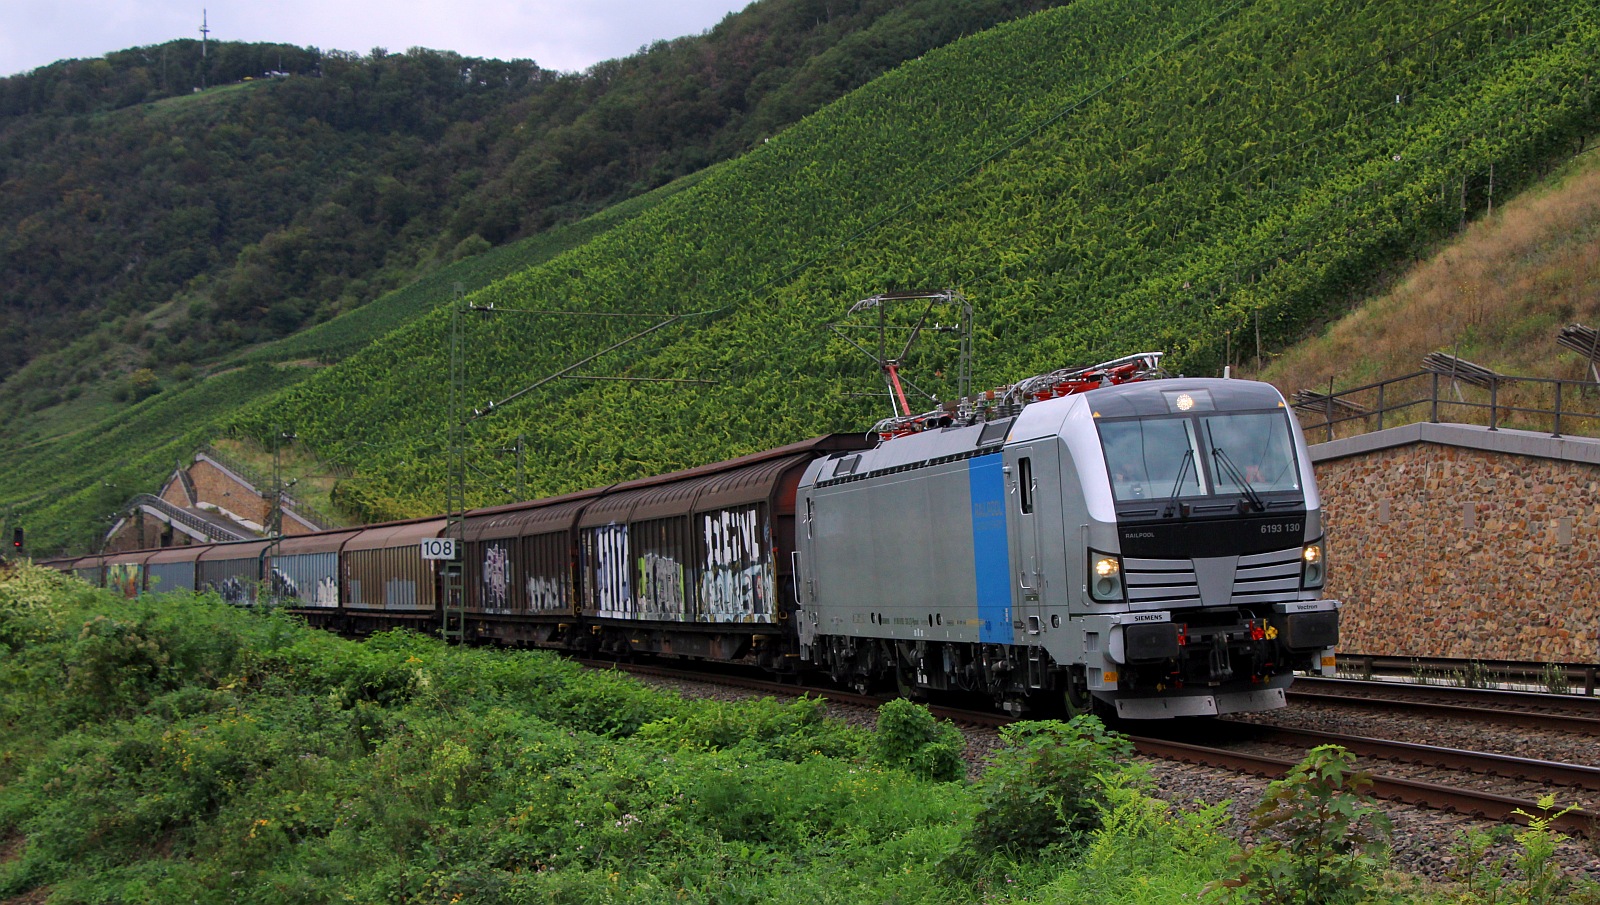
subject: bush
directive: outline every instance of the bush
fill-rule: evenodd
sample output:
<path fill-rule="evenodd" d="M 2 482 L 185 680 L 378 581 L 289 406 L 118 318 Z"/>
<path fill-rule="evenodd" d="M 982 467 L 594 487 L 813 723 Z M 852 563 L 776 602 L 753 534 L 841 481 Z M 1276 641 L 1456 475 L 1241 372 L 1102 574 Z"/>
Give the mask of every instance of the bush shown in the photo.
<path fill-rule="evenodd" d="M 159 377 L 149 368 L 139 368 L 130 375 L 128 384 L 132 399 L 137 402 L 156 394 L 160 391 L 160 384 Z"/>
<path fill-rule="evenodd" d="M 925 706 L 903 699 L 897 699 L 880 706 L 873 754 L 874 760 L 882 765 L 905 770 L 921 778 L 936 781 L 954 781 L 964 777 L 966 770 L 963 757 L 966 741 L 960 731 L 949 722 L 936 720 Z"/>
<path fill-rule="evenodd" d="M 1253 830 L 1270 840 L 1237 857 L 1244 865 L 1239 876 L 1209 885 L 1208 890 L 1231 889 L 1234 902 L 1279 905 L 1333 905 L 1362 901 L 1374 886 L 1384 865 L 1390 826 L 1388 818 L 1365 796 L 1373 781 L 1365 772 L 1353 772 L 1354 756 L 1337 744 L 1316 747 L 1282 779 L 1271 783 L 1260 805 L 1251 812 Z"/>
<path fill-rule="evenodd" d="M 472 234 L 461 240 L 454 248 L 450 256 L 451 261 L 457 261 L 489 251 L 493 247 L 489 241 L 476 234 Z"/>
<path fill-rule="evenodd" d="M 986 770 L 978 785 L 979 807 L 972 828 L 971 846 L 980 854 L 1006 853 L 1016 857 L 1033 857 L 1055 845 L 1072 845 L 1097 824 L 1099 809 L 1105 801 L 1106 778 L 1119 773 L 1133 749 L 1127 738 L 1107 730 L 1097 717 L 1081 714 L 1068 722 L 1032 721 L 1015 723 L 1000 730 L 1004 746 Z"/>
<path fill-rule="evenodd" d="M 53 617 L 61 611 L 60 602 L 75 583 L 80 590 L 85 588 L 59 572 L 24 562 L 0 564 L 0 645 L 13 649 L 48 636 L 53 629 Z"/>
<path fill-rule="evenodd" d="M 1030 899 L 1035 901 L 1084 905 L 1127 905 L 1131 903 L 1185 903 L 1193 900 L 1195 890 L 1227 869 L 1229 856 L 1238 848 L 1225 832 L 1229 819 L 1227 803 L 1179 809 L 1146 794 L 1150 784 L 1148 771 L 1140 765 L 1108 778 L 1096 828 L 1090 831 L 1078 869 L 1062 872 Z"/>
<path fill-rule="evenodd" d="M 861 732 L 826 716 L 826 701 L 805 697 L 781 704 L 770 698 L 735 703 L 704 700 L 685 702 L 680 711 L 641 726 L 635 736 L 650 744 L 677 750 L 712 751 L 740 748 L 782 760 L 798 762 L 815 755 L 847 759 L 855 758 L 864 745 Z"/>

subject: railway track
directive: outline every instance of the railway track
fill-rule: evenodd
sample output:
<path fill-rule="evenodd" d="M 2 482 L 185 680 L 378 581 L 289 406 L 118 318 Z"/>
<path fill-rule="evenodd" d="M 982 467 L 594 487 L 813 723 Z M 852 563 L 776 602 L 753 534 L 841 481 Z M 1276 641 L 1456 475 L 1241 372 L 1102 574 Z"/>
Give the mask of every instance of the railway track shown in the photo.
<path fill-rule="evenodd" d="M 1492 776 L 1556 788 L 1600 791 L 1600 768 L 1328 732 L 1223 721 L 1239 737 L 1215 746 L 1144 735 L 1128 735 L 1138 754 L 1157 759 L 1216 768 L 1272 779 L 1285 775 L 1301 759 L 1242 751 L 1248 743 L 1283 745 L 1303 752 L 1320 745 L 1337 744 L 1363 758 L 1425 767 L 1473 777 Z M 1453 782 L 1444 784 L 1373 771 L 1373 797 L 1415 807 L 1449 812 L 1502 822 L 1527 823 L 1527 814 L 1539 814 L 1537 801 Z M 660 667 L 631 664 L 594 663 L 598 666 L 618 668 L 640 675 L 716 684 L 783 696 L 813 695 L 841 705 L 875 708 L 890 698 L 829 689 L 811 688 L 747 677 L 694 673 Z M 994 729 L 1015 721 L 1010 715 L 933 705 L 932 713 L 966 728 Z M 1573 836 L 1600 840 L 1600 812 L 1580 807 L 1554 820 L 1554 828 Z M 1416 706 L 1446 707 L 1432 712 L 1475 719 L 1481 712 L 1464 705 L 1431 705 L 1418 701 Z M 1363 702 L 1390 705 L 1389 699 L 1364 698 Z M 1545 720 L 1549 715 L 1531 714 Z"/>
<path fill-rule="evenodd" d="M 1526 814 L 1539 814 L 1536 802 L 1484 791 L 1375 774 L 1371 794 L 1378 799 L 1505 822 L 1527 823 Z M 1133 741 L 1138 752 L 1147 756 L 1238 771 L 1278 779 L 1299 761 L 1156 739 L 1135 737 Z M 1569 811 L 1551 824 L 1557 829 L 1571 835 L 1596 838 L 1600 815 L 1587 809 Z"/>
<path fill-rule="evenodd" d="M 1291 703 L 1316 703 L 1334 705 L 1381 707 L 1388 710 L 1476 722 L 1492 722 L 1512 727 L 1545 730 L 1559 730 L 1600 736 L 1600 698 L 1570 695 L 1552 695 L 1524 692 L 1457 688 L 1364 680 L 1299 678 L 1287 693 Z"/>

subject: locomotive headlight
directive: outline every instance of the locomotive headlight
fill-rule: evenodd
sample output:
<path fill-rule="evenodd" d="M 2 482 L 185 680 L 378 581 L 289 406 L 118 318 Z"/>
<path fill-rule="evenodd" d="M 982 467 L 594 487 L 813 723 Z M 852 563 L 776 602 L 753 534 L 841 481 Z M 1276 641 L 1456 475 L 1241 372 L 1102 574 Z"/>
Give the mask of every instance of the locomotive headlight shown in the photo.
<path fill-rule="evenodd" d="M 1090 559 L 1089 589 L 1091 598 L 1098 601 L 1122 601 L 1125 597 L 1120 557 L 1091 550 Z"/>
<path fill-rule="evenodd" d="M 1321 540 L 1304 546 L 1302 552 L 1302 588 L 1308 589 L 1321 588 L 1325 581 L 1325 554 Z"/>

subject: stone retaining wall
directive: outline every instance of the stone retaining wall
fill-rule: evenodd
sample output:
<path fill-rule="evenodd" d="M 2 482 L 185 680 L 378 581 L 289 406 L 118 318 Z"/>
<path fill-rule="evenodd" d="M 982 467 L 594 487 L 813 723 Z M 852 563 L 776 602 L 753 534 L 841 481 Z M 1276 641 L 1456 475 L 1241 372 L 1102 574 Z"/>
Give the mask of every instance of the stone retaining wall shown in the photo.
<path fill-rule="evenodd" d="M 196 498 L 200 505 L 210 504 L 250 524 L 250 528 L 257 529 L 269 520 L 271 504 L 251 485 L 204 457 L 198 457 L 188 470 L 196 491 Z"/>
<path fill-rule="evenodd" d="M 1419 424 L 1312 446 L 1330 549 L 1329 595 L 1344 601 L 1340 650 L 1359 654 L 1575 663 L 1600 663 L 1600 442 L 1459 425 Z"/>

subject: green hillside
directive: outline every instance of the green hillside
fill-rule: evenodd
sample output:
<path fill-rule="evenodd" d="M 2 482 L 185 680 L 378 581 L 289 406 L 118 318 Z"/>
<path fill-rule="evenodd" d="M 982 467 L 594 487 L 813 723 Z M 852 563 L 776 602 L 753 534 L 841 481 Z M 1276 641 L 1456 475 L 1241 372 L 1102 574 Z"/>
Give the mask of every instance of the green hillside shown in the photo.
<path fill-rule="evenodd" d="M 307 361 L 338 359 L 453 297 L 455 284 L 472 293 L 511 273 L 532 266 L 580 245 L 699 181 L 697 174 L 615 206 L 571 226 L 559 227 L 441 268 L 427 278 L 326 323 L 280 341 L 253 347 L 231 360 L 217 373 L 180 382 L 130 405 L 87 394 L 8 427 L 0 454 L 9 467 L 0 470 L 0 520 L 16 519 L 34 528 L 32 549 L 40 554 L 93 549 L 126 501 L 137 492 L 152 492 L 193 449 L 217 437 L 217 423 L 312 374 Z M 89 337 L 67 351 L 85 359 L 100 351 Z"/>
<path fill-rule="evenodd" d="M 525 437 L 534 492 L 554 492 L 731 455 L 825 431 L 862 429 L 886 411 L 867 360 L 826 328 L 855 300 L 892 288 L 958 288 L 977 305 L 977 385 L 1149 348 L 1171 350 L 1175 367 L 1193 374 L 1221 370 L 1228 331 L 1259 328 L 1271 348 L 1338 314 L 1386 272 L 1476 215 L 1570 154 L 1596 121 L 1592 76 L 1600 39 L 1594 0 L 1561 7 L 1533 2 L 1406 4 L 1390 0 L 1329 5 L 1293 0 L 1248 6 L 1191 0 L 1161 8 L 1109 0 L 1049 11 L 975 35 L 894 70 L 594 241 L 475 292 L 467 301 L 503 312 L 465 316 L 469 406 L 483 408 L 653 325 L 658 320 L 576 316 L 572 312 L 692 315 L 599 358 L 576 375 L 713 381 L 713 385 L 555 379 L 469 426 L 469 494 L 476 503 L 503 502 L 512 464 L 494 452 Z M 328 460 L 357 470 L 338 490 L 340 502 L 368 518 L 441 509 L 447 463 L 449 313 L 440 309 L 225 423 L 228 430 L 264 436 L 285 425 Z M 920 386 L 948 399 L 956 363 L 949 335 L 938 334 L 914 355 Z M 45 521 L 83 521 L 79 510 L 56 506 Z"/>
<path fill-rule="evenodd" d="M 1258 322 L 1275 346 L 1341 310 L 1387 267 L 1461 224 L 1486 202 L 1489 172 L 1501 197 L 1574 148 L 1596 112 L 1591 76 L 1600 38 L 1593 3 L 1407 4 L 1386 0 L 1328 5 L 1288 0 L 1249 7 L 1193 0 L 1158 10 L 1127 2 L 1085 2 L 994 29 L 912 62 L 846 98 L 688 191 L 592 243 L 475 294 L 472 303 L 507 308 L 698 314 L 599 360 L 589 375 L 719 380 L 714 387 L 556 380 L 472 426 L 474 499 L 496 503 L 505 468 L 486 452 L 524 434 L 545 464 L 535 490 L 569 490 L 742 452 L 830 429 L 861 429 L 883 408 L 840 391 L 866 386 L 867 364 L 825 329 L 854 300 L 894 287 L 958 287 L 978 304 L 978 384 L 1146 348 L 1168 349 L 1189 373 L 1220 369 L 1226 333 Z M 438 509 L 446 469 L 447 315 L 439 311 L 233 423 L 246 431 L 289 422 L 318 449 L 363 471 L 344 491 L 375 516 Z M 471 403 L 500 399 L 650 324 L 601 318 L 506 314 L 467 319 Z"/>
<path fill-rule="evenodd" d="M 369 304 L 281 340 L 250 347 L 230 359 L 230 363 L 263 362 L 281 363 L 309 357 L 328 362 L 341 360 L 452 298 L 457 283 L 466 291 L 475 291 L 511 274 L 540 263 L 579 246 L 696 183 L 710 170 L 692 174 L 651 192 L 623 201 L 577 223 L 555 227 L 522 240 L 483 252 L 432 273 Z"/>
<path fill-rule="evenodd" d="M 1325 329 L 1264 362 L 1264 377 L 1289 392 L 1304 388 L 1326 388 L 1330 377 L 1341 391 L 1414 372 L 1427 354 L 1443 350 L 1504 374 L 1580 381 L 1591 379 L 1584 357 L 1556 346 L 1555 338 L 1565 325 L 1600 323 L 1600 155 L 1594 152 L 1598 136 L 1588 138 L 1585 151 L 1542 182 L 1469 226 L 1449 243 L 1396 276 L 1392 285 Z M 1565 421 L 1563 431 L 1593 435 L 1600 426 L 1586 418 Z M 1532 389 L 1528 406 L 1548 409 L 1554 400 Z M 1513 389 L 1498 398 L 1512 402 L 1524 389 Z M 1535 417 L 1530 425 L 1544 429 L 1547 419 Z"/>
<path fill-rule="evenodd" d="M 573 222 L 743 152 L 845 92 L 934 47 L 1062 0 L 761 0 L 700 35 L 658 41 L 627 58 L 604 61 L 579 74 L 544 70 L 529 60 L 497 61 L 420 48 L 362 54 L 271 44 L 179 41 L 57 63 L 0 81 L 0 364 L 0 427 L 145 368 L 158 375 L 212 367 L 221 358 L 334 319 L 470 253 Z M 68 350 L 87 337 L 99 347 L 89 360 Z"/>

